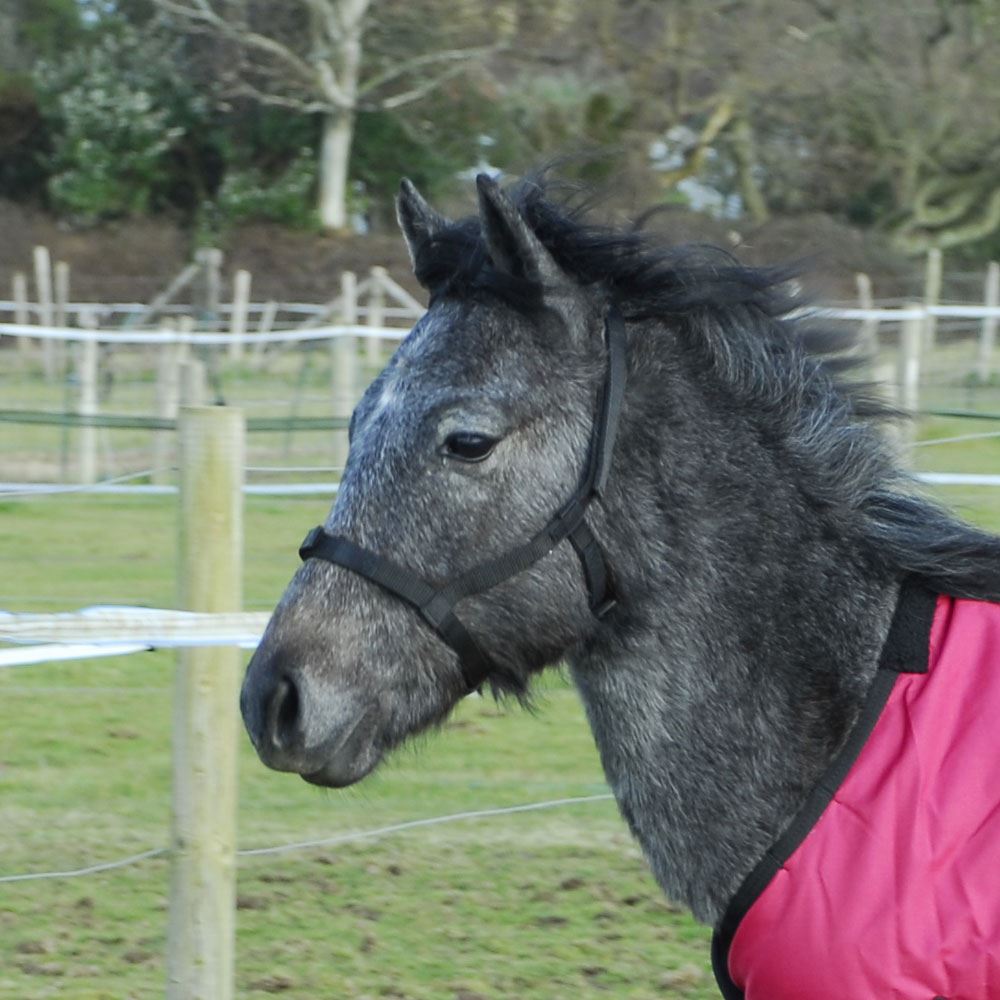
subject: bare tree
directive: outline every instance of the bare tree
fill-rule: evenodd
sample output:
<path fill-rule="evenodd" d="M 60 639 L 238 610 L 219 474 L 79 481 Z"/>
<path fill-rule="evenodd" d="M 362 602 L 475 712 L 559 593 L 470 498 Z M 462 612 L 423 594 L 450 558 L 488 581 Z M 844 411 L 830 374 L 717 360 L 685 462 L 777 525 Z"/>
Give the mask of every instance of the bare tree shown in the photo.
<path fill-rule="evenodd" d="M 226 96 L 248 97 L 263 104 L 286 108 L 293 112 L 322 116 L 322 133 L 319 157 L 319 215 L 323 227 L 336 230 L 346 227 L 348 170 L 356 116 L 364 111 L 397 109 L 421 99 L 447 80 L 466 70 L 470 63 L 497 49 L 501 43 L 432 47 L 414 52 L 412 32 L 399 40 L 410 43 L 410 51 L 404 53 L 399 46 L 375 60 L 365 60 L 365 38 L 377 11 L 384 23 L 403 10 L 388 0 L 300 0 L 280 4 L 263 0 L 153 0 L 166 19 L 184 31 L 211 34 L 219 43 L 224 66 L 220 76 Z M 420 0 L 406 6 L 411 19 L 423 6 L 425 14 L 439 13 Z"/>
<path fill-rule="evenodd" d="M 831 162 L 837 150 L 841 161 L 825 172 L 834 183 L 855 184 L 855 191 L 881 190 L 885 206 L 878 220 L 903 252 L 921 253 L 931 246 L 946 248 L 973 242 L 1000 230 L 1000 124 L 994 111 L 1000 101 L 1000 64 L 995 57 L 1000 29 L 999 0 L 908 0 L 895 4 L 872 4 L 864 0 L 802 0 L 799 19 L 801 48 L 812 70 L 813 108 L 822 108 L 823 115 L 802 114 L 809 104 L 800 107 L 798 129 L 803 141 Z"/>
<path fill-rule="evenodd" d="M 657 174 L 665 192 L 693 175 L 739 198 L 751 220 L 809 210 L 846 214 L 887 231 L 897 246 L 908 254 L 969 243 L 1000 231 L 1000 63 L 995 57 L 1000 30 L 1000 0 L 900 0 L 889 4 L 860 0 L 631 0 L 627 3 L 576 0 L 573 17 L 560 23 L 550 0 L 520 0 L 520 9 L 531 12 L 531 29 L 544 17 L 546 31 L 531 31 L 545 43 L 538 58 L 604 84 L 616 79 L 628 102 L 628 137 L 638 171 L 648 171 L 648 144 L 681 124 L 691 140 L 674 166 Z"/>

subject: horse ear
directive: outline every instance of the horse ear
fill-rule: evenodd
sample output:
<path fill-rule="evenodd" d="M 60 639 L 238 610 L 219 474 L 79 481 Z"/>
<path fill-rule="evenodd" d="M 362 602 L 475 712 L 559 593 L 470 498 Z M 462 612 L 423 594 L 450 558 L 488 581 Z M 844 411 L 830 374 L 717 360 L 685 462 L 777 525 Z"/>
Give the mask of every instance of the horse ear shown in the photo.
<path fill-rule="evenodd" d="M 416 272 L 418 257 L 427 241 L 449 224 L 448 220 L 429 205 L 409 180 L 403 178 L 396 201 L 397 220 L 407 245 L 412 265 Z"/>
<path fill-rule="evenodd" d="M 566 276 L 515 206 L 494 180 L 484 173 L 476 177 L 481 228 L 491 258 L 497 269 L 517 277 L 525 278 L 540 285 L 552 287 L 565 283 Z"/>

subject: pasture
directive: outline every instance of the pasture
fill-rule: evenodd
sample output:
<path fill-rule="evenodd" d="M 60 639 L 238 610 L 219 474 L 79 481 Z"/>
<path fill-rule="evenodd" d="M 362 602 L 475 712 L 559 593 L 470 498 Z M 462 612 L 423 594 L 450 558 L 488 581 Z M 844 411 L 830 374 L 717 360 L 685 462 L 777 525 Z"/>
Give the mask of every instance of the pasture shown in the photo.
<path fill-rule="evenodd" d="M 455 998 L 672 997 L 705 1000 L 718 995 L 708 965 L 709 932 L 664 900 L 610 800 L 535 812 L 456 821 L 357 842 L 240 858 L 238 878 L 237 994 L 241 997 Z M 11 669 L 0 672 L 0 875 L 74 868 L 162 847 L 168 841 L 172 653 L 152 654 Z M 359 788 L 333 794 L 263 769 L 244 738 L 241 745 L 239 848 L 249 849 L 316 840 L 456 812 L 606 792 L 592 740 L 575 695 L 564 679 L 554 675 L 539 687 L 534 714 L 484 699 L 467 699 L 442 731 L 401 753 Z M 164 857 L 81 878 L 0 884 L 0 997 L 22 1000 L 56 996 L 95 1000 L 158 996 L 163 990 L 168 865 Z M 175 503 L 171 498 L 68 495 L 7 501 L 0 507 L 1 607 L 11 610 L 66 610 L 97 603 L 136 603 L 170 607 L 175 601 Z M 248 498 L 246 512 L 246 608 L 272 606 L 296 564 L 295 550 L 305 529 L 323 519 L 326 500 Z M 980 438 L 917 450 L 919 469 L 972 472 L 1000 472 L 1000 438 Z M 1000 531 L 1000 505 L 995 487 L 940 491 L 970 519 Z M 920 425 L 923 440 L 995 431 L 996 423 L 936 418 Z"/>
<path fill-rule="evenodd" d="M 552 997 L 580 995 L 712 997 L 714 992 L 706 962 L 708 933 L 664 902 L 611 802 L 601 801 L 536 813 L 466 820 L 355 844 L 240 859 L 237 990 L 240 997 Z M 0 874 L 70 868 L 163 846 L 169 825 L 171 653 L 7 670 L 0 677 L 5 726 L 0 759 Z M 605 792 L 589 731 L 572 690 L 558 678 L 540 689 L 535 715 L 469 698 L 444 730 L 396 758 L 363 787 L 333 795 L 263 769 L 244 739 L 240 764 L 240 848 L 274 846 L 467 810 Z M 24 1000 L 60 995 L 90 1000 L 161 995 L 164 980 L 167 862 L 157 858 L 135 866 L 76 879 L 0 885 L 0 996 Z M 5 554 L 2 607 L 51 610 L 109 601 L 170 605 L 174 598 L 175 507 L 169 499 L 71 496 L 5 503 L 0 519 L 0 544 Z M 322 519 L 325 501 L 248 500 L 246 606 L 264 608 L 276 600 L 292 569 L 303 527 Z"/>

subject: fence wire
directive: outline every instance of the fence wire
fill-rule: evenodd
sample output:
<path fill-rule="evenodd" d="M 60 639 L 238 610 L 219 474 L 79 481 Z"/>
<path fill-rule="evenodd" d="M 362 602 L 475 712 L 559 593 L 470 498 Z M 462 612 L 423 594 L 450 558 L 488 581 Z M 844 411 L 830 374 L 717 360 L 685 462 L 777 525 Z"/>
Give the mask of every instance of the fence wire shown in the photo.
<path fill-rule="evenodd" d="M 284 854 L 304 850 L 368 841 L 410 830 L 470 820 L 531 812 L 613 799 L 611 792 L 594 795 L 564 798 L 504 807 L 494 807 L 410 820 L 363 831 L 265 847 L 236 850 L 237 857 L 255 857 Z M 172 852 L 167 848 L 156 848 L 111 861 L 92 864 L 81 868 L 0 876 L 0 883 L 12 883 L 43 880 L 76 878 L 133 866 L 144 861 L 166 856 Z"/>

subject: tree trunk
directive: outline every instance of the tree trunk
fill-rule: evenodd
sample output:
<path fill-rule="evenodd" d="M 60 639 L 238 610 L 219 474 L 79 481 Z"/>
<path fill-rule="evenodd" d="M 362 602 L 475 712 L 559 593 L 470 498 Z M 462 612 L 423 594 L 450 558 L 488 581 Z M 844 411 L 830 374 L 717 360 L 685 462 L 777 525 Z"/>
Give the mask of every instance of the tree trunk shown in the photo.
<path fill-rule="evenodd" d="M 4 67 L 7 72 L 17 73 L 25 67 L 24 52 L 19 44 L 18 31 L 19 26 L 26 16 L 26 7 L 22 4 L 13 3 L 0 4 L 0 66 Z"/>
<path fill-rule="evenodd" d="M 754 150 L 754 136 L 749 120 L 741 115 L 734 123 L 731 130 L 732 150 L 736 163 L 740 193 L 745 207 L 754 224 L 761 224 L 769 220 L 769 209 L 754 172 L 757 165 Z"/>
<path fill-rule="evenodd" d="M 327 230 L 345 230 L 348 224 L 347 203 L 347 187 L 350 152 L 353 136 L 354 112 L 338 110 L 326 114 L 323 120 L 319 167 L 319 214 L 322 227 Z"/>

